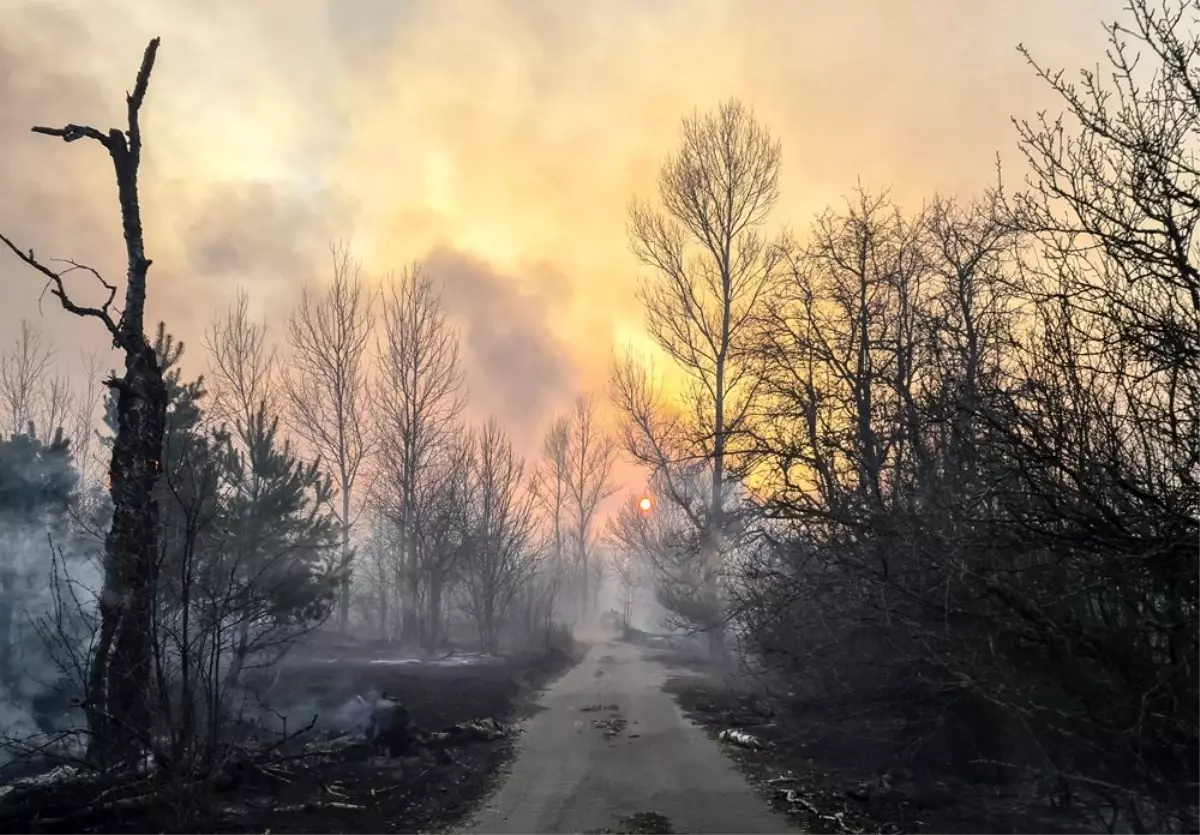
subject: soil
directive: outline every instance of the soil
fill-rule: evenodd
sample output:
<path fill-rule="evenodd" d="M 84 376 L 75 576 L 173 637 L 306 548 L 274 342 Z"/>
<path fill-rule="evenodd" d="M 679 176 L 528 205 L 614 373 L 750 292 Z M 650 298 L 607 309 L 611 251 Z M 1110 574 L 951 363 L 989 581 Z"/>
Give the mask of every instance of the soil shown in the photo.
<path fill-rule="evenodd" d="M 666 686 L 689 718 L 703 726 L 774 809 L 787 817 L 801 831 L 812 833 L 926 833 L 1076 832 L 1087 830 L 1077 815 L 1054 808 L 1048 799 L 1035 795 L 1031 786 L 979 780 L 947 770 L 898 768 L 885 743 L 897 733 L 888 717 L 857 715 L 852 706 L 784 712 L 742 679 L 721 674 L 687 659 Z"/>
<path fill-rule="evenodd" d="M 637 813 L 621 820 L 618 828 L 607 828 L 590 831 L 585 835 L 673 835 L 674 831 L 670 820 L 661 814 L 652 813 Z"/>
<path fill-rule="evenodd" d="M 313 727 L 278 749 L 264 768 L 260 763 L 201 786 L 152 785 L 154 801 L 87 812 L 102 788 L 94 784 L 58 784 L 37 802 L 23 796 L 18 806 L 12 795 L 0 804 L 0 832 L 296 832 L 439 832 L 458 823 L 488 791 L 514 752 L 517 721 L 531 710 L 538 691 L 577 662 L 577 653 L 555 652 L 482 659 L 475 663 L 371 663 L 381 652 L 374 647 L 340 647 L 336 653 L 308 651 L 283 663 L 270 692 L 287 694 L 292 705 L 286 712 L 291 729 L 303 728 L 316 717 Z M 405 756 L 380 756 L 358 732 L 348 732 L 338 710 L 359 695 L 368 700 L 381 693 L 403 704 L 424 742 Z M 502 735 L 454 733 L 456 727 L 481 720 L 505 731 Z"/>

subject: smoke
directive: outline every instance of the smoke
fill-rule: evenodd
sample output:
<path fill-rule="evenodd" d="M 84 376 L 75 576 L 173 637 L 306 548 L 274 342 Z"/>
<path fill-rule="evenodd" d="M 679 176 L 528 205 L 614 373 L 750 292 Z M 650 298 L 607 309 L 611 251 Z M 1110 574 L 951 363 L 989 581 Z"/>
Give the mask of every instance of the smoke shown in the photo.
<path fill-rule="evenodd" d="M 21 740 L 37 734 L 79 726 L 82 716 L 77 707 L 83 685 L 81 664 L 86 662 L 92 637 L 91 628 L 100 580 L 98 543 L 76 533 L 66 531 L 49 521 L 20 524 L 8 519 L 0 522 L 0 568 L 5 582 L 0 601 L 0 640 L 4 640 L 4 680 L 0 682 L 0 739 Z M 15 752 L 0 744 L 0 766 L 12 759 Z"/>
<path fill-rule="evenodd" d="M 632 292 L 639 268 L 627 252 L 624 209 L 632 195 L 651 196 L 658 163 L 677 143 L 680 116 L 731 95 L 748 99 L 785 144 L 782 222 L 802 224 L 810 211 L 837 199 L 858 177 L 897 187 L 898 197 L 922 198 L 929 187 L 952 191 L 991 183 L 994 152 L 1011 147 L 1010 114 L 1036 108 L 1040 88 L 1012 49 L 1021 40 L 1068 66 L 1094 50 L 1072 10 L 1027 0 L 999 8 L 974 3 L 947 11 L 875 0 L 865 9 L 840 5 L 626 0 L 579 9 L 552 2 L 504 3 L 440 0 L 297 0 L 286 5 L 184 0 L 10 0 L 0 7 L 0 230 L 42 254 L 85 260 L 119 284 L 124 268 L 111 167 L 101 147 L 29 134 L 31 124 L 120 125 L 124 96 L 148 38 L 161 34 L 163 46 L 146 106 L 142 197 L 152 268 L 149 316 L 165 319 L 178 338 L 197 345 L 212 311 L 227 304 L 235 283 L 245 283 L 255 306 L 271 312 L 274 328 L 302 280 L 325 281 L 329 238 L 362 241 L 361 258 L 378 275 L 446 243 L 491 266 L 502 281 L 523 281 L 512 265 L 535 259 L 549 264 L 570 292 L 563 302 L 547 287 L 506 288 L 507 294 L 550 294 L 543 304 L 556 340 L 531 335 L 532 360 L 511 365 L 485 357 L 471 375 L 493 406 L 521 413 L 523 394 L 543 405 L 576 380 L 586 389 L 603 383 L 614 328 L 641 329 Z M 42 283 L 6 254 L 0 258 L 0 329 L 35 311 Z M 46 305 L 48 333 L 65 349 L 106 344 L 103 334 Z M 476 330 L 478 351 L 522 347 L 492 327 Z M 553 374 L 546 384 L 529 383 L 531 373 Z"/>
<path fill-rule="evenodd" d="M 287 694 L 280 694 L 279 698 L 267 700 L 263 703 L 248 697 L 244 699 L 242 713 L 253 725 L 270 734 L 291 734 L 312 725 L 313 730 L 361 736 L 367 732 L 376 702 L 384 696 L 379 690 L 372 689 L 365 693 L 354 696 L 334 707 L 314 699 L 288 700 Z"/>
<path fill-rule="evenodd" d="M 541 417 L 566 403 L 575 390 L 576 380 L 567 349 L 547 327 L 556 310 L 553 295 L 567 286 L 565 279 L 538 293 L 524 289 L 518 277 L 502 275 L 481 259 L 440 247 L 429 254 L 422 263 L 445 287 L 444 301 L 451 318 L 460 329 L 472 409 L 481 415 L 495 414 L 520 448 L 533 448 Z"/>
<path fill-rule="evenodd" d="M 186 275 L 206 276 L 211 290 L 216 291 L 215 305 L 233 299 L 239 286 L 251 286 L 256 306 L 264 310 L 288 310 L 298 300 L 302 284 L 323 281 L 327 267 L 329 243 L 353 225 L 355 202 L 336 188 L 317 184 L 311 194 L 277 183 L 263 181 L 236 184 L 224 183 L 214 187 L 196 204 L 186 238 Z"/>
<path fill-rule="evenodd" d="M 27 707 L 22 706 L 29 700 L 19 694 L 15 695 L 0 688 L 0 739 L 25 739 L 45 731 L 34 718 Z M 13 753 L 0 746 L 0 766 L 13 759 Z"/>

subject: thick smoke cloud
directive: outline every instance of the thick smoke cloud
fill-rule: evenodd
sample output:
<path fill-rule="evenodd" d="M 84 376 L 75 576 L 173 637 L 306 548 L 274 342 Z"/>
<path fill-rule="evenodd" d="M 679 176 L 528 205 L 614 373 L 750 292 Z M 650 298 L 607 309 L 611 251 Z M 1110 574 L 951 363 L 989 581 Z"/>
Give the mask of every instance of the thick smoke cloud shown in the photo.
<path fill-rule="evenodd" d="M 349 197 L 332 188 L 322 188 L 316 194 L 306 195 L 266 182 L 243 184 L 224 184 L 211 190 L 197 208 L 184 237 L 187 275 L 203 279 L 214 295 L 214 304 L 227 304 L 235 297 L 238 287 L 246 287 L 252 294 L 256 308 L 264 312 L 288 310 L 298 301 L 303 283 L 322 283 L 327 276 L 330 242 L 339 239 L 343 230 L 353 227 L 355 204 Z"/>
<path fill-rule="evenodd" d="M 305 275 L 312 267 L 314 259 L 351 219 L 349 201 L 327 189 L 307 199 L 287 192 L 275 185 L 263 182 L 238 186 L 227 184 L 214 188 L 196 214 L 188 233 L 188 266 L 201 275 L 235 279 L 240 275 L 278 273 L 292 277 Z"/>
<path fill-rule="evenodd" d="M 499 273 L 484 261 L 446 249 L 437 249 L 423 260 L 423 266 L 442 283 L 447 310 L 462 334 L 462 343 L 473 412 L 496 414 L 520 441 L 529 442 L 538 427 L 538 417 L 563 406 L 576 385 L 567 349 L 552 333 L 547 325 L 554 312 L 550 292 L 536 293 L 522 288 L 517 278 Z M 558 287 L 566 287 L 565 279 L 559 276 Z"/>
<path fill-rule="evenodd" d="M 631 196 L 652 196 L 658 163 L 676 144 L 680 116 L 733 95 L 748 100 L 784 143 L 785 155 L 779 221 L 802 229 L 810 212 L 838 199 L 860 174 L 871 185 L 891 185 L 903 200 L 990 184 L 995 151 L 1012 148 L 1009 114 L 1033 110 L 1046 99 L 1013 48 L 1020 40 L 1062 66 L 1086 64 L 1104 32 L 1080 33 L 1075 9 L 1031 0 L 1005 4 L 912 5 L 879 0 L 852 5 L 684 0 L 582 4 L 472 0 L 295 0 L 286 4 L 177 0 L 7 0 L 0 7 L 0 229 L 44 255 L 79 258 L 119 281 L 124 269 L 111 168 L 101 148 L 31 135 L 30 125 L 88 121 L 102 128 L 120 124 L 123 99 L 148 38 L 160 34 L 164 42 L 146 110 L 142 189 L 147 240 L 154 263 L 149 313 L 194 347 L 214 312 L 242 283 L 276 335 L 301 283 L 327 280 L 329 239 L 351 240 L 370 274 L 379 276 L 445 246 L 476 264 L 452 291 L 476 295 L 449 299 L 471 325 L 472 379 L 490 408 L 527 417 L 572 388 L 602 385 L 612 342 L 624 343 L 642 324 L 632 292 L 639 270 L 626 249 L 624 211 Z M 0 333 L 11 332 L 22 316 L 37 317 L 41 283 L 11 257 L 0 253 Z M 106 342 L 98 327 L 86 327 L 46 302 L 42 324 L 65 357 Z M 543 263 L 563 286 L 529 281 L 528 263 Z M 514 310 L 505 317 L 485 313 L 483 297 Z M 195 349 L 184 364 L 203 364 Z"/>

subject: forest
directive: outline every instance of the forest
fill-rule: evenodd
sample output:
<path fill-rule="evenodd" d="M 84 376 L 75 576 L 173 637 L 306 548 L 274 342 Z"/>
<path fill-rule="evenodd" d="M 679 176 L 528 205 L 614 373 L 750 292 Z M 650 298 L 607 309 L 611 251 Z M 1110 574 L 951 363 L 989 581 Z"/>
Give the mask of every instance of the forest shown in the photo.
<path fill-rule="evenodd" d="M 1013 114 L 1019 156 L 998 161 L 994 186 L 970 198 L 932 194 L 915 207 L 863 182 L 813 218 L 782 218 L 777 210 L 785 149 L 749 103 L 733 99 L 684 116 L 655 184 L 630 198 L 627 245 L 643 269 L 638 298 L 656 355 L 630 348 L 613 357 L 609 382 L 549 421 L 538 455 L 524 456 L 500 420 L 471 418 L 459 330 L 448 315 L 437 269 L 418 261 L 384 277 L 369 275 L 347 243 L 330 244 L 327 275 L 272 329 L 253 315 L 249 288 L 210 320 L 202 345 L 183 344 L 144 313 L 155 279 L 139 199 L 140 117 L 164 92 L 152 84 L 160 41 L 150 41 L 126 99 L 126 124 L 110 130 L 72 123 L 31 129 L 111 167 L 126 263 L 124 280 L 32 251 L 0 229 L 6 281 L 44 283 L 45 316 L 73 316 L 111 341 L 120 369 L 90 354 L 83 390 L 60 372 L 61 359 L 35 321 L 25 321 L 0 350 L 0 676 L 6 780 L 71 762 L 74 776 L 153 785 L 124 804 L 180 784 L 194 787 L 170 831 L 217 825 L 196 810 L 213 799 L 217 776 L 252 767 L 302 732 L 284 722 L 267 743 L 246 729 L 273 704 L 259 687 L 310 646 L 374 646 L 427 659 L 571 652 L 611 597 L 625 637 L 659 631 L 702 641 L 705 668 L 724 670 L 771 705 L 775 723 L 822 739 L 863 735 L 853 754 L 918 782 L 947 774 L 1061 813 L 1064 831 L 1197 832 L 1200 779 L 1200 563 L 1200 164 L 1200 20 L 1195 3 L 1133 0 L 1096 69 L 1060 74 L 1026 51 L 1027 68 L 1055 93 L 1061 113 Z M 0 799 L 0 825 L 28 826 L 33 787 Z M 663 622 L 634 627 L 642 599 L 651 598 Z M 869 831 L 919 831 L 898 812 L 891 821 Z M 962 831 L 988 831 L 999 820 L 956 820 Z M 635 466 L 645 483 L 619 483 L 619 465 Z"/>

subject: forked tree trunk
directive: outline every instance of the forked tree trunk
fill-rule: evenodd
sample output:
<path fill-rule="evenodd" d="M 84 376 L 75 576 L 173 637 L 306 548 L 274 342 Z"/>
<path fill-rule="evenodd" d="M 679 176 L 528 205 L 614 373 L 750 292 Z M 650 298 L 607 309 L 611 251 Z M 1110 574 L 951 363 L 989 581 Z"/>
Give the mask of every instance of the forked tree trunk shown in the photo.
<path fill-rule="evenodd" d="M 99 143 L 108 151 L 115 171 L 127 263 L 127 278 L 124 309 L 115 320 L 112 305 L 118 289 L 92 269 L 73 264 L 98 280 L 108 297 L 98 308 L 76 304 L 67 294 L 62 273 L 50 268 L 0 234 L 0 240 L 23 261 L 43 275 L 64 309 L 78 316 L 101 320 L 126 359 L 123 377 L 105 382 L 117 391 L 117 427 L 109 473 L 109 487 L 113 505 L 112 526 L 106 539 L 103 588 L 99 603 L 101 622 L 95 656 L 89 671 L 85 704 L 91 733 L 88 756 L 103 766 L 135 759 L 150 742 L 152 721 L 149 693 L 152 669 L 153 611 L 158 553 L 159 517 L 154 490 L 160 472 L 167 403 L 167 393 L 159 361 L 143 330 L 147 274 L 151 263 L 145 254 L 138 190 L 141 143 L 139 116 L 160 41 L 155 37 L 146 48 L 132 93 L 127 94 L 127 128 L 102 132 L 91 126 L 69 124 L 61 128 L 33 127 L 34 132 L 60 138 L 69 143 L 85 138 Z"/>

